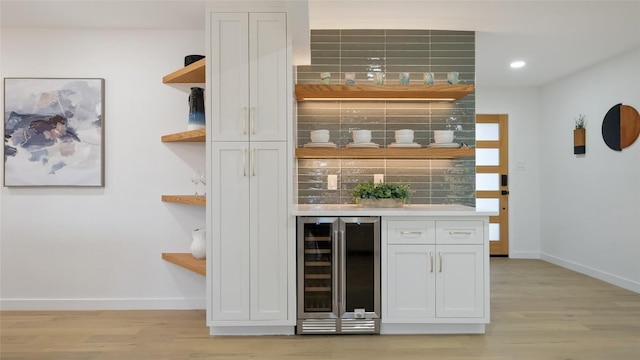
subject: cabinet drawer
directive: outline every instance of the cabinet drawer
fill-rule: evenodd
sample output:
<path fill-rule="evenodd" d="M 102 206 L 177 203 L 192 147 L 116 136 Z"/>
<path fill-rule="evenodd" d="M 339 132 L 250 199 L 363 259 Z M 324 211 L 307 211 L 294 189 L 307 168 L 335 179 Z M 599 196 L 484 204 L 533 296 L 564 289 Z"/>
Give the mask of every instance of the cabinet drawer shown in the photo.
<path fill-rule="evenodd" d="M 484 239 L 483 232 L 483 221 L 436 221 L 436 244 L 483 244 Z"/>
<path fill-rule="evenodd" d="M 389 220 L 387 223 L 387 238 L 388 244 L 435 244 L 435 221 L 423 220 Z"/>

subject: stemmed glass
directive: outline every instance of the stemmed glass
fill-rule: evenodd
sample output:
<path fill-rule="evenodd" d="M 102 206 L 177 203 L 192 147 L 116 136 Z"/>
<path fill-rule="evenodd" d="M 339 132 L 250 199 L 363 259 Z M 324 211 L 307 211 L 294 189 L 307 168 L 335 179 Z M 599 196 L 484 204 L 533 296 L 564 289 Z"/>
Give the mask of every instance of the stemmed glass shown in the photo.
<path fill-rule="evenodd" d="M 201 176 L 203 176 L 203 174 L 198 170 L 194 170 L 194 171 L 191 177 L 191 181 L 194 183 L 195 187 L 195 194 L 196 196 L 199 195 L 198 192 L 198 184 L 200 181 Z"/>
<path fill-rule="evenodd" d="M 206 173 L 202 172 L 204 173 L 201 173 L 199 178 L 199 182 L 203 184 L 203 195 L 206 195 Z"/>

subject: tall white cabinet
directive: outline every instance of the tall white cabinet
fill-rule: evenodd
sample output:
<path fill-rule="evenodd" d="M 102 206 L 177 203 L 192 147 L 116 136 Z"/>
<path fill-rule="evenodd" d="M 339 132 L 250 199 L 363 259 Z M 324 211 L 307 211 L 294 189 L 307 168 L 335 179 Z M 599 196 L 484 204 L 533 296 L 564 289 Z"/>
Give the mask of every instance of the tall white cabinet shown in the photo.
<path fill-rule="evenodd" d="M 207 92 L 210 105 L 207 109 L 210 175 L 209 200 L 207 204 L 209 220 L 208 233 L 209 240 L 207 282 L 207 320 L 211 334 L 293 334 L 295 322 L 293 307 L 290 269 L 295 262 L 292 258 L 288 208 L 290 202 L 288 152 L 287 140 L 291 122 L 289 104 L 292 98 L 289 53 L 286 12 L 256 12 L 211 10 L 208 14 Z"/>

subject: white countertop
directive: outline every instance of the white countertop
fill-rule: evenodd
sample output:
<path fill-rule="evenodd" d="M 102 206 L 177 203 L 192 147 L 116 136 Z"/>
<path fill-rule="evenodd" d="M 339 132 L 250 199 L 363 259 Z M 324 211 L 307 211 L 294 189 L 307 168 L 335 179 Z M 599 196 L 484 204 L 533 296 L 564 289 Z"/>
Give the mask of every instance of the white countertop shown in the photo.
<path fill-rule="evenodd" d="M 460 205 L 434 205 L 410 204 L 400 208 L 369 208 L 359 207 L 354 204 L 299 204 L 293 206 L 292 215 L 299 216 L 479 216 L 483 217 L 499 215 L 497 212 Z"/>

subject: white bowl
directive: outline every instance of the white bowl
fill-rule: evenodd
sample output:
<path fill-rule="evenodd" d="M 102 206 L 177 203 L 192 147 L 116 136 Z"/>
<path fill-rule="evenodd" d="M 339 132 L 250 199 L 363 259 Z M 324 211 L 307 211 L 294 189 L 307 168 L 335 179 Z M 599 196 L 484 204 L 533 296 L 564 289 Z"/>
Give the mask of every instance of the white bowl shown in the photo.
<path fill-rule="evenodd" d="M 371 142 L 371 138 L 372 138 L 370 130 L 353 130 L 352 133 L 353 142 L 356 143 L 367 143 Z"/>
<path fill-rule="evenodd" d="M 414 132 L 414 130 L 408 129 L 399 129 L 401 130 L 396 130 L 395 133 L 396 135 L 401 134 L 413 134 Z"/>
<path fill-rule="evenodd" d="M 435 143 L 443 144 L 444 143 L 452 143 L 454 138 L 454 135 L 453 130 L 435 130 L 434 133 L 434 139 Z"/>
<path fill-rule="evenodd" d="M 410 129 L 402 129 L 400 130 L 396 130 L 395 133 L 395 139 L 397 143 L 412 143 L 414 138 L 414 131 Z"/>
<path fill-rule="evenodd" d="M 328 142 L 330 137 L 329 130 L 313 130 L 315 131 L 311 131 L 310 136 L 312 142 L 315 143 L 324 143 Z"/>

